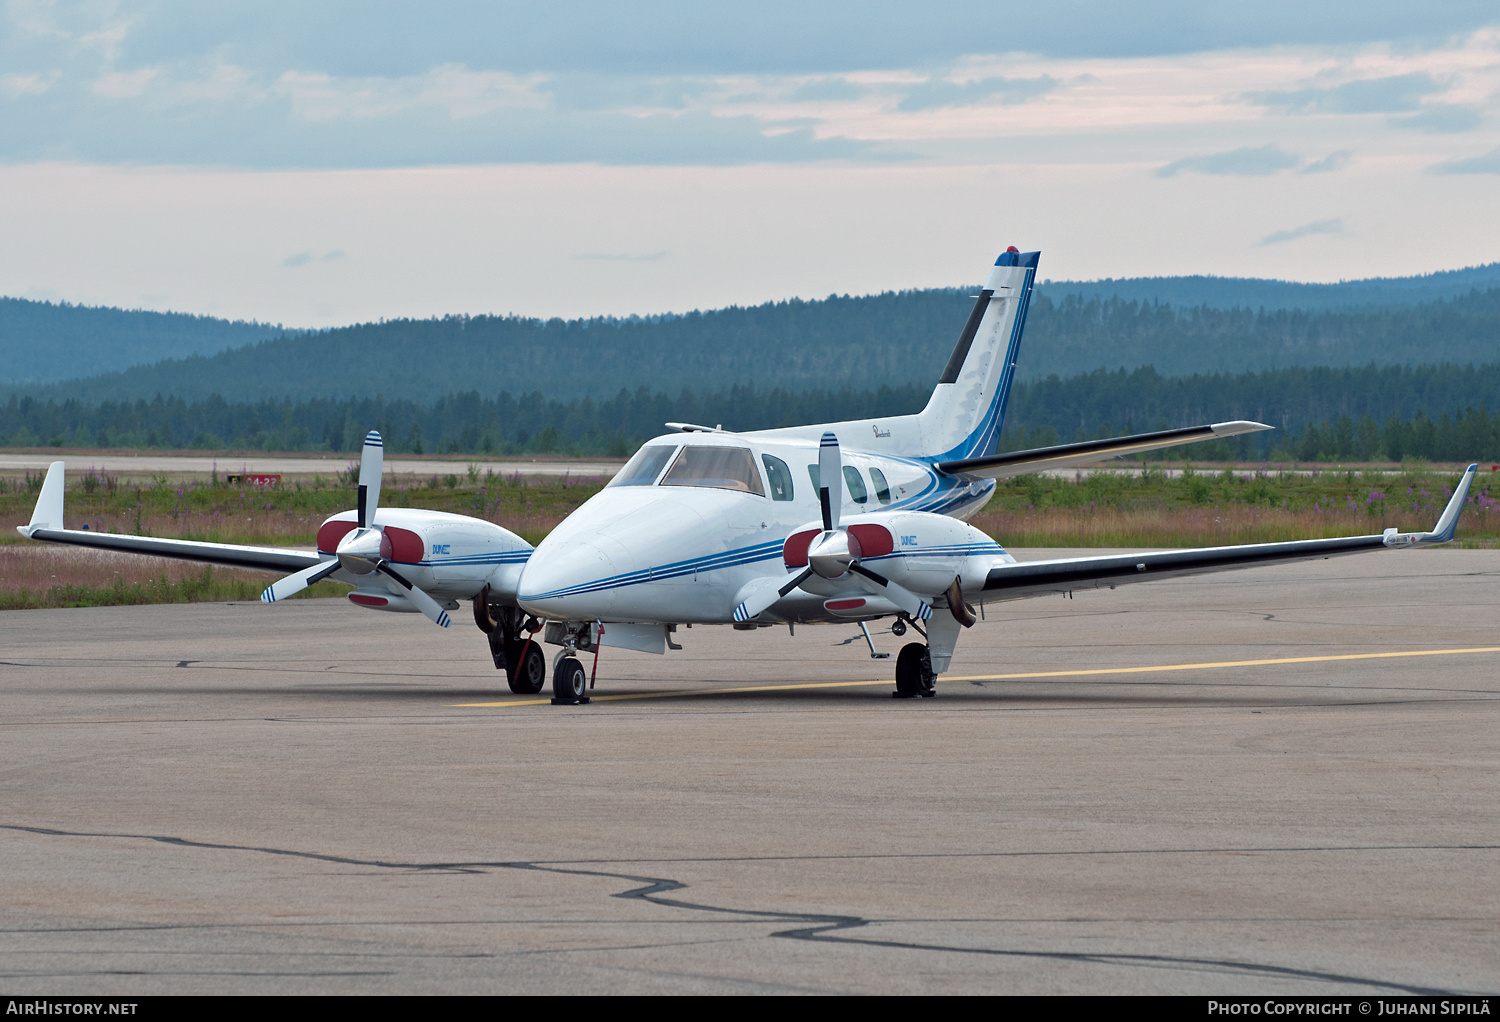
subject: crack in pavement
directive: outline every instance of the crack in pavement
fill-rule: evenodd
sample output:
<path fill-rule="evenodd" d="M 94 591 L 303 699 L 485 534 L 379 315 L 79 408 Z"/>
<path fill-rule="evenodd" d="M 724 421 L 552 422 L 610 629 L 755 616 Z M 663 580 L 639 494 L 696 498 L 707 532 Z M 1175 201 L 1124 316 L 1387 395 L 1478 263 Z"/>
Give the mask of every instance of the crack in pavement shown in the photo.
<path fill-rule="evenodd" d="M 896 950 L 1151 968 L 1184 969 L 1353 985 L 1417 995 L 1445 995 L 1454 991 L 1312 969 L 1224 959 L 1148 954 L 973 947 L 851 936 L 841 932 L 868 927 L 874 920 L 856 915 L 741 908 L 691 901 L 672 895 L 689 887 L 678 880 L 605 870 L 592 870 L 534 861 L 420 862 L 362 858 L 271 847 L 202 841 L 168 835 L 73 831 L 2 823 L 0 829 L 46 836 L 150 841 L 183 848 L 247 852 L 333 863 L 428 873 L 484 874 L 497 869 L 528 871 L 619 880 L 639 885 L 610 896 L 679 910 L 774 923 L 803 924 L 772 931 L 768 936 L 815 943 L 850 945 Z M 1392 849 L 1432 848 L 1436 849 L 1489 850 L 1496 846 L 1388 846 Z M 1347 849 L 1322 848 L 1240 849 L 1236 851 L 1295 851 L 1368 850 L 1359 846 Z M 993 853 L 998 854 L 1117 854 L 1121 852 L 1083 853 Z M 907 857 L 905 856 L 852 856 L 848 858 Z M 576 948 L 584 952 L 607 949 Z"/>

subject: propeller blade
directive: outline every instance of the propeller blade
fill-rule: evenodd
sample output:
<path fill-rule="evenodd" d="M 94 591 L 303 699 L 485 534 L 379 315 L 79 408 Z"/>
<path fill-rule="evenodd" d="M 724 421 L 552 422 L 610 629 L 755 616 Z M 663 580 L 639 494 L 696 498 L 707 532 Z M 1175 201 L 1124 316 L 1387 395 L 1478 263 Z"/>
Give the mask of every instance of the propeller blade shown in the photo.
<path fill-rule="evenodd" d="M 932 609 L 924 600 L 898 584 L 873 571 L 855 562 L 848 570 L 860 576 L 866 585 L 886 598 L 914 619 L 923 621 L 931 617 Z"/>
<path fill-rule="evenodd" d="M 386 584 L 391 591 L 410 600 L 428 618 L 441 627 L 448 628 L 451 622 L 447 612 L 430 596 L 403 577 L 382 560 L 376 564 L 377 570 L 389 580 Z"/>
<path fill-rule="evenodd" d="M 289 597 L 334 573 L 341 565 L 338 559 L 334 558 L 280 579 L 264 590 L 260 597 L 263 602 L 272 603 Z"/>
<path fill-rule="evenodd" d="M 824 531 L 831 531 L 839 528 L 843 481 L 840 446 L 837 437 L 831 431 L 822 435 L 819 453 L 819 493 Z"/>
<path fill-rule="evenodd" d="M 778 588 L 768 584 L 758 589 L 738 605 L 733 615 L 735 622 L 743 622 L 752 619 L 797 588 L 800 584 L 814 573 L 810 566 L 788 580 L 785 584 Z"/>
<path fill-rule="evenodd" d="M 383 441 L 378 431 L 372 430 L 366 436 L 362 451 L 358 489 L 358 526 L 364 528 L 371 524 L 378 508 L 383 468 Z"/>

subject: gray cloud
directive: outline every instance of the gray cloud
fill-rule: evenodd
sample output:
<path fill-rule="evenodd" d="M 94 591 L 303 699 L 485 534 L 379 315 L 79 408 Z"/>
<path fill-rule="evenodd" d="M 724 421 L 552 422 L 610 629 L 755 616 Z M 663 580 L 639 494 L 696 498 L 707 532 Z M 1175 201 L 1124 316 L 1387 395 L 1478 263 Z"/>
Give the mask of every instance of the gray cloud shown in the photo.
<path fill-rule="evenodd" d="M 1159 168 L 1156 172 L 1157 177 L 1171 177 L 1186 171 L 1215 175 L 1265 176 L 1295 167 L 1300 158 L 1273 145 L 1259 147 L 1244 147 L 1230 151 L 1199 156 L 1185 157 Z"/>
<path fill-rule="evenodd" d="M 618 262 L 657 262 L 668 255 L 667 249 L 655 252 L 640 254 L 592 253 L 577 254 L 574 258 L 582 260 Z"/>
<path fill-rule="evenodd" d="M 539 91 L 551 96 L 559 109 L 589 111 L 628 108 L 646 108 L 664 110 L 681 110 L 717 86 L 710 78 L 666 77 L 666 78 L 594 74 L 573 72 L 550 79 Z"/>
<path fill-rule="evenodd" d="M 1323 113 L 1356 114 L 1405 112 L 1418 109 L 1424 96 L 1444 91 L 1448 88 L 1424 71 L 1401 75 L 1355 81 L 1332 87 L 1252 93 L 1245 97 L 1258 104 L 1295 113 Z"/>
<path fill-rule="evenodd" d="M 76 38 L 108 21 L 131 25 L 121 51 L 134 63 L 162 63 L 219 51 L 230 61 L 254 67 L 297 68 L 351 76 L 418 74 L 432 66 L 452 64 L 526 72 L 579 70 L 625 74 L 827 74 L 853 70 L 944 66 L 968 54 L 1024 51 L 1055 57 L 1117 57 L 1163 55 L 1280 45 L 1341 45 L 1390 40 L 1441 41 L 1497 22 L 1493 0 L 1453 0 L 1415 12 L 1400 0 L 1268 0 L 1252 5 L 1158 0 L 1144 17 L 1140 6 L 1097 0 L 1006 8 L 1002 17 L 988 0 L 942 0 L 921 4 L 889 0 L 770 0 L 754 5 L 691 4 L 678 0 L 646 0 L 626 5 L 600 0 L 457 0 L 441 5 L 405 0 L 372 4 L 343 0 L 310 4 L 279 0 L 219 0 L 212 4 L 175 0 L 121 0 L 107 4 L 33 9 Z"/>
<path fill-rule="evenodd" d="M 467 116 L 453 116 L 448 101 L 429 101 L 413 87 L 391 99 L 357 83 L 314 81 L 299 94 L 264 82 L 223 98 L 173 98 L 170 104 L 149 89 L 139 98 L 107 102 L 67 94 L 60 88 L 3 104 L 6 129 L 0 133 L 0 161 L 60 160 L 105 163 L 209 165 L 255 168 L 386 167 L 486 163 L 596 163 L 644 165 L 737 165 L 760 162 L 792 163 L 821 160 L 886 160 L 910 158 L 887 143 L 817 136 L 810 125 L 694 110 L 637 115 L 619 110 L 556 108 L 542 102 L 481 107 Z"/>
<path fill-rule="evenodd" d="M 311 252 L 305 251 L 297 253 L 284 259 L 281 264 L 284 268 L 299 268 L 315 261 L 327 263 L 337 261 L 345 257 L 345 253 L 341 250 L 333 250 L 321 256 L 314 256 Z"/>
<path fill-rule="evenodd" d="M 1007 105 L 1025 102 L 1051 91 L 1059 84 L 1057 79 L 1043 75 L 1032 78 L 1015 78 L 995 77 L 959 84 L 938 77 L 913 87 L 896 108 L 903 111 L 916 111 L 949 106 L 970 105 L 994 99 Z"/>
<path fill-rule="evenodd" d="M 1393 126 L 1413 129 L 1431 133 L 1460 133 L 1472 130 L 1482 123 L 1482 115 L 1473 108 L 1451 104 L 1432 104 L 1422 108 L 1418 113 L 1405 117 L 1393 118 L 1389 121 Z"/>
<path fill-rule="evenodd" d="M 1498 21 L 1491 0 L 1457 0 L 1416 20 L 1395 0 L 1268 1 L 1252 9 L 1163 0 L 1151 16 L 1100 0 L 1007 11 L 1003 20 L 982 0 L 943 0 L 924 6 L 885 0 L 774 0 L 740 9 L 655 0 L 623 6 L 598 0 L 457 0 L 437 7 L 406 0 L 370 5 L 334 0 L 311 5 L 279 0 L 218 0 L 209 6 L 180 0 L 112 0 L 90 5 L 0 4 L 0 160 L 234 166 L 256 168 L 382 167 L 466 163 L 591 162 L 648 165 L 718 165 L 836 159 L 876 161 L 909 158 L 890 143 L 818 137 L 810 130 L 724 114 L 735 87 L 724 76 L 796 76 L 796 101 L 854 99 L 864 92 L 844 76 L 854 71 L 956 68 L 965 56 L 1022 51 L 1053 57 L 1133 57 L 1284 44 L 1333 45 L 1401 39 L 1410 47 L 1451 43 L 1452 37 Z M 1372 109 L 1409 115 L 1400 126 L 1426 131 L 1458 131 L 1463 115 L 1418 102 L 1442 88 L 1433 77 L 1416 74 L 1275 95 L 1282 109 Z M 1042 76 L 958 83 L 939 77 L 906 90 L 900 109 L 914 111 L 961 104 L 1026 102 L 1061 86 Z M 1220 169 L 1207 157 L 1167 172 L 1266 173 L 1272 171 Z"/>
<path fill-rule="evenodd" d="M 1281 244 L 1304 237 L 1315 235 L 1330 235 L 1343 233 L 1343 219 L 1335 218 L 1311 223 L 1290 229 L 1274 232 L 1261 239 L 1258 246 L 1267 246 Z"/>
<path fill-rule="evenodd" d="M 1500 147 L 1488 153 L 1475 157 L 1448 161 L 1432 166 L 1429 170 L 1434 173 L 1443 174 L 1500 174 Z"/>
<path fill-rule="evenodd" d="M 860 99 L 867 91 L 861 86 L 842 78 L 823 78 L 804 83 L 791 96 L 792 101 L 839 101 Z"/>
<path fill-rule="evenodd" d="M 1349 163 L 1353 155 L 1351 150 L 1340 150 L 1331 153 L 1323 159 L 1309 163 L 1301 168 L 1299 173 L 1304 174 L 1326 173 L 1340 170 Z"/>

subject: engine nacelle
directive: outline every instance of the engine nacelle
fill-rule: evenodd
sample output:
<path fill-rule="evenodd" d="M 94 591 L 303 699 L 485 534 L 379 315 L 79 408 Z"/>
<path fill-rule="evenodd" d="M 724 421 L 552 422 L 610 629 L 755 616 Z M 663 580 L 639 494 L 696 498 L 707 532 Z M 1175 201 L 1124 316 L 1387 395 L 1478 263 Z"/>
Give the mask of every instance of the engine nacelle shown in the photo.
<path fill-rule="evenodd" d="M 493 523 L 463 515 L 419 509 L 380 507 L 372 523 L 381 530 L 380 554 L 409 581 L 440 601 L 472 598 L 487 584 L 495 600 L 514 599 L 522 569 L 533 549 L 524 539 Z M 341 540 L 357 526 L 357 512 L 349 510 L 328 518 L 319 529 L 317 541 L 319 552 L 336 553 Z M 378 585 L 364 584 L 370 595 L 381 595 Z M 381 609 L 406 609 L 393 606 Z"/>
<path fill-rule="evenodd" d="M 924 512 L 873 512 L 845 520 L 842 526 L 849 534 L 852 546 L 859 545 L 858 562 L 923 597 L 935 597 L 947 590 L 957 576 L 964 591 L 981 588 L 996 557 L 1004 552 L 994 540 L 973 526 L 946 516 Z M 820 521 L 797 529 L 784 543 L 783 558 L 789 570 L 806 567 L 808 547 L 822 532 Z"/>
<path fill-rule="evenodd" d="M 410 613 L 418 613 L 418 609 L 408 600 L 390 592 L 365 589 L 358 589 L 347 594 L 348 600 L 355 605 L 369 609 Z"/>

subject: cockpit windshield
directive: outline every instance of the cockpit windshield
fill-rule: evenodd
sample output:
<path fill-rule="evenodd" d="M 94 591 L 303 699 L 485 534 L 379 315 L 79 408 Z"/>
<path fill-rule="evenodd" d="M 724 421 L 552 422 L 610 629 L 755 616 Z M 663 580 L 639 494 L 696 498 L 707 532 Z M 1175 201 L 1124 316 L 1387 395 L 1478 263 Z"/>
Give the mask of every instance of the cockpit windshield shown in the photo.
<path fill-rule="evenodd" d="M 750 450 L 744 448 L 715 446 L 685 446 L 661 482 L 661 486 L 698 486 L 730 489 L 764 496 L 764 489 Z"/>
<path fill-rule="evenodd" d="M 613 486 L 647 486 L 652 485 L 677 449 L 671 445 L 643 446 L 615 476 L 608 485 Z"/>

